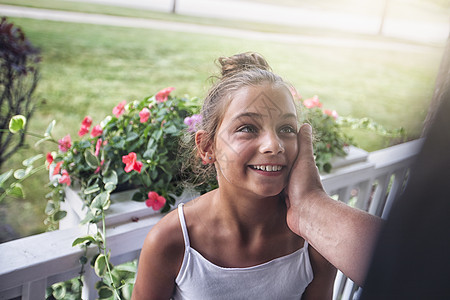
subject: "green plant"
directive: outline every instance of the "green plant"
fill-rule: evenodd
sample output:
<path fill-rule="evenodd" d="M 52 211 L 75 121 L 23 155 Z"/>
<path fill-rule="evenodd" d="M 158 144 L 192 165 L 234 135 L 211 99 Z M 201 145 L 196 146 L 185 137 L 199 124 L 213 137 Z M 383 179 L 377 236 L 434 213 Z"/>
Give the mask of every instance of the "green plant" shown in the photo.
<path fill-rule="evenodd" d="M 388 130 L 372 120 L 368 118 L 364 118 L 360 119 L 348 117 L 340 117 L 336 111 L 327 109 L 322 109 L 322 104 L 317 96 L 303 100 L 294 94 L 294 95 L 301 104 L 302 110 L 302 116 L 305 122 L 312 125 L 314 136 L 314 151 L 316 164 L 320 172 L 330 173 L 332 166 L 330 162 L 333 157 L 339 156 L 343 157 L 347 154 L 346 149 L 349 145 L 354 145 L 354 140 L 343 131 L 344 128 L 359 129 L 367 129 L 380 135 L 394 137 L 403 137 L 405 133 L 403 128 L 392 130 Z"/>

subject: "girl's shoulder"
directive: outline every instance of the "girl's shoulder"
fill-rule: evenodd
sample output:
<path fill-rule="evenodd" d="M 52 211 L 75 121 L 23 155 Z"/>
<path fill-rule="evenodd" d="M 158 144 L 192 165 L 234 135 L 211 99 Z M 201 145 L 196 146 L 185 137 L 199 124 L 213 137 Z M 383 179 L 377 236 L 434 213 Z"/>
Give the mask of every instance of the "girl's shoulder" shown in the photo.
<path fill-rule="evenodd" d="M 149 232 L 144 242 L 144 246 L 142 250 L 144 255 L 147 254 L 160 262 L 166 268 L 173 271 L 173 274 L 177 274 L 182 262 L 184 251 L 184 241 L 181 227 L 178 215 L 177 210 L 175 209 L 162 218 Z"/>

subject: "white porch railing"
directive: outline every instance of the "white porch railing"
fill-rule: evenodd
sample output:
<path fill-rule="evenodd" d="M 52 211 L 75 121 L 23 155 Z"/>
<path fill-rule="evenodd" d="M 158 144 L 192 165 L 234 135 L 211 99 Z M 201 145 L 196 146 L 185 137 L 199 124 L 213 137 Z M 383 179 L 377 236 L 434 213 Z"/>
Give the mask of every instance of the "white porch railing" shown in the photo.
<path fill-rule="evenodd" d="M 71 225 L 78 224 L 78 214 L 82 213 L 82 208 L 75 205 L 69 208 L 69 216 L 61 225 L 64 229 L 45 233 L 0 244 L 0 299 L 10 299 L 18 297 L 22 299 L 44 299 L 46 288 L 55 283 L 77 277 L 80 270 L 79 258 L 84 254 L 80 248 L 71 246 L 75 239 L 86 234 L 86 228 Z M 333 172 L 322 176 L 324 187 L 329 194 L 341 201 L 348 203 L 373 214 L 385 217 L 396 195 L 400 193 L 406 182 L 409 167 L 421 148 L 421 139 L 370 153 L 355 149 L 351 151 L 348 157 L 335 161 Z M 109 210 L 107 221 L 107 245 L 112 254 L 111 260 L 113 264 L 128 262 L 138 258 L 144 239 L 150 229 L 161 219 L 161 215 L 153 212 L 142 204 L 126 200 L 130 198 L 128 193 L 122 193 L 115 196 L 116 200 Z M 352 299 L 357 287 L 339 271 L 335 282 L 334 299 Z M 96 299 L 97 295 L 94 285 L 98 279 L 91 268 L 87 267 L 84 274 L 85 288 L 83 292 L 83 299 Z"/>

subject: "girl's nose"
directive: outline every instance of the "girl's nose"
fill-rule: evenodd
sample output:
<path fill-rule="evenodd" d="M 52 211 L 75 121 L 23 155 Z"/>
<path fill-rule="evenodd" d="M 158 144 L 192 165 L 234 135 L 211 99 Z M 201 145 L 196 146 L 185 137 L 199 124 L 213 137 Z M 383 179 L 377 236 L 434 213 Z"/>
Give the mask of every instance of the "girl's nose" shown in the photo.
<path fill-rule="evenodd" d="M 262 136 L 262 139 L 260 147 L 260 152 L 264 154 L 275 154 L 284 153 L 285 150 L 281 140 L 280 139 L 277 135 L 276 133 L 269 132 Z"/>

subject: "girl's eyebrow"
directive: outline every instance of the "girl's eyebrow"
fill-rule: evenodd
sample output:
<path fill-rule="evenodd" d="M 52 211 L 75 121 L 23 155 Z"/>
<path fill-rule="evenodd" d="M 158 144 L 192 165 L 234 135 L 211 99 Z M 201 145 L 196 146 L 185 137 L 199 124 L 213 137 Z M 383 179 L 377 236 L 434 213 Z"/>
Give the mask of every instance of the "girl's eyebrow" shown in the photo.
<path fill-rule="evenodd" d="M 248 117 L 258 119 L 262 119 L 265 115 L 255 112 L 245 112 L 235 116 L 232 120 L 233 122 L 242 118 L 244 118 Z M 297 118 L 296 114 L 292 113 L 286 113 L 280 116 L 281 119 L 291 119 L 289 118 L 297 119 Z"/>

